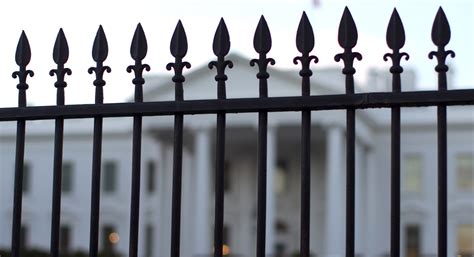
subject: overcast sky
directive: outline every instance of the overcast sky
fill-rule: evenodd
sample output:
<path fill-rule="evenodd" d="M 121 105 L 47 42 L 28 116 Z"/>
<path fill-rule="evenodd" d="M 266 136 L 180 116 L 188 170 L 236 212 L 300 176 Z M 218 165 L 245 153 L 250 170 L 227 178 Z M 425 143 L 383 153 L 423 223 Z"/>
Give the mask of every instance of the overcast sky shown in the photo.
<path fill-rule="evenodd" d="M 11 78 L 11 72 L 18 70 L 14 60 L 15 49 L 22 30 L 26 31 L 32 50 L 32 59 L 29 68 L 35 72 L 35 76 L 27 79 L 30 87 L 27 93 L 29 102 L 38 105 L 55 105 L 54 77 L 50 77 L 48 71 L 56 67 L 51 55 L 58 28 L 63 28 L 69 44 L 70 58 L 66 66 L 72 69 L 72 76 L 67 77 L 66 104 L 92 103 L 94 98 L 93 76 L 87 73 L 87 68 L 94 65 L 91 55 L 92 43 L 99 24 L 103 25 L 109 44 L 109 57 L 105 63 L 112 67 L 112 73 L 105 75 L 105 102 L 121 102 L 133 93 L 132 78 L 124 69 L 133 62 L 129 54 L 131 40 L 137 23 L 141 22 L 148 40 L 148 54 L 144 62 L 152 67 L 150 74 L 170 74 L 164 66 L 173 59 L 169 52 L 169 42 L 177 21 L 181 19 L 187 34 L 189 47 L 188 54 L 185 58 L 193 65 L 192 70 L 214 58 L 212 51 L 212 39 L 220 17 L 224 18 L 229 30 L 231 41 L 231 51 L 249 57 L 256 57 L 252 44 L 254 31 L 260 16 L 264 15 L 269 25 L 273 40 L 273 47 L 268 56 L 275 58 L 279 68 L 297 68 L 291 61 L 298 54 L 295 44 L 296 31 L 302 12 L 306 11 L 315 31 L 316 45 L 313 52 L 320 60 L 315 69 L 331 66 L 342 67 L 341 63 L 334 63 L 334 55 L 342 51 L 337 42 L 337 30 L 344 6 L 348 6 L 355 20 L 359 34 L 359 41 L 356 50 L 362 53 L 364 60 L 355 63 L 357 81 L 364 83 L 368 68 L 387 69 L 390 64 L 383 61 L 383 54 L 390 51 L 385 42 L 386 28 L 393 8 L 397 7 L 406 31 L 406 46 L 402 49 L 410 54 L 410 60 L 402 63 L 405 68 L 414 68 L 417 72 L 417 85 L 424 89 L 432 89 L 436 87 L 435 61 L 427 58 L 428 53 L 436 48 L 431 41 L 431 29 L 433 20 L 439 6 L 443 6 L 451 26 L 452 39 L 447 48 L 456 51 L 456 58 L 448 61 L 455 80 L 449 88 L 464 87 L 474 88 L 474 79 L 472 75 L 474 64 L 474 0 L 319 0 L 320 5 L 314 6 L 314 0 L 241 0 L 161 1 L 157 0 L 113 1 L 86 0 L 76 1 L 29 0 L 25 1 L 5 1 L 0 4 L 0 13 L 2 42 L 0 48 L 0 82 L 3 90 L 0 96 L 0 106 L 13 106 L 17 104 L 16 80 Z"/>

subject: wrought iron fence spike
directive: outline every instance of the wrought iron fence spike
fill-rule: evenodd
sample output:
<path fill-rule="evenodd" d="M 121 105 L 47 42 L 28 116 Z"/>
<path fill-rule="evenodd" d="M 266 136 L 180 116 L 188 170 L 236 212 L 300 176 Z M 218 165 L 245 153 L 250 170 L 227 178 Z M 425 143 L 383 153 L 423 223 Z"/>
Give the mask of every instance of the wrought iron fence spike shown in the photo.
<path fill-rule="evenodd" d="M 67 40 L 64 33 L 63 29 L 61 28 L 58 33 L 57 36 L 54 47 L 53 54 L 53 59 L 57 65 L 62 64 L 63 64 L 67 62 L 69 55 L 69 50 Z"/>
<path fill-rule="evenodd" d="M 352 16 L 349 10 L 346 5 L 340 22 L 338 34 L 338 40 L 340 45 L 345 51 L 336 55 L 334 59 L 338 62 L 343 60 L 344 66 L 342 73 L 346 75 L 353 75 L 356 71 L 353 65 L 354 59 L 361 60 L 363 56 L 357 52 L 352 52 L 352 48 L 354 48 L 357 43 L 358 35 L 356 26 Z M 353 91 L 352 86 L 349 92 Z"/>
<path fill-rule="evenodd" d="M 433 43 L 438 47 L 437 51 L 433 51 L 429 53 L 428 57 L 431 59 L 435 57 L 437 58 L 438 63 L 435 68 L 436 72 L 446 73 L 449 69 L 446 63 L 446 59 L 448 56 L 455 57 L 455 53 L 451 50 L 445 50 L 445 46 L 449 43 L 450 39 L 450 28 L 449 23 L 444 12 L 440 6 L 436 15 L 435 19 L 433 23 L 431 36 Z M 446 83 L 441 83 L 443 84 L 442 88 L 446 88 Z"/>
<path fill-rule="evenodd" d="M 395 7 L 394 9 L 391 16 L 387 30 L 386 37 L 386 41 L 391 50 L 399 49 L 403 47 L 405 43 L 405 33 L 402 21 Z"/>
<path fill-rule="evenodd" d="M 272 44 L 272 42 L 271 35 L 269 30 L 268 25 L 263 15 L 262 15 L 257 26 L 254 36 L 253 45 L 254 43 L 254 49 L 260 54 L 265 54 L 269 52 L 271 48 Z"/>
<path fill-rule="evenodd" d="M 340 22 L 338 34 L 338 41 L 341 47 L 345 49 L 353 48 L 357 43 L 358 35 L 357 29 L 355 23 L 351 14 L 347 6 L 345 8 Z"/>
<path fill-rule="evenodd" d="M 432 31 L 431 35 L 433 43 L 437 46 L 445 46 L 449 43 L 450 39 L 450 28 L 449 23 L 445 14 L 442 8 L 440 6 L 437 13 L 432 27 Z"/>
<path fill-rule="evenodd" d="M 314 46 L 314 36 L 313 29 L 309 20 L 305 12 L 303 12 L 298 28 L 297 33 L 296 40 L 297 50 L 303 54 L 308 54 L 313 50 Z"/>
<path fill-rule="evenodd" d="M 170 47 L 171 54 L 176 58 L 182 58 L 186 55 L 188 48 L 187 37 L 183 26 L 181 20 L 179 20 L 177 24 L 171 40 Z"/>
<path fill-rule="evenodd" d="M 102 25 L 100 25 L 96 34 L 93 45 L 92 54 L 93 59 L 97 62 L 101 62 L 105 61 L 108 55 L 108 45 L 106 36 L 103 29 Z"/>
<path fill-rule="evenodd" d="M 133 37 L 131 46 L 130 51 L 132 59 L 136 61 L 140 61 L 144 59 L 147 53 L 147 42 L 145 34 L 143 29 L 141 23 L 138 23 Z"/>
<path fill-rule="evenodd" d="M 25 66 L 29 64 L 31 57 L 31 51 L 28 39 L 24 31 L 22 31 L 17 47 L 15 56 L 15 60 L 18 66 Z"/>
<path fill-rule="evenodd" d="M 230 49 L 230 39 L 226 24 L 223 18 L 221 18 L 214 37 L 213 44 L 213 51 L 216 56 L 223 56 L 227 55 Z"/>
<path fill-rule="evenodd" d="M 26 106 L 26 95 L 25 90 L 29 87 L 26 81 L 28 75 L 32 77 L 34 75 L 33 71 L 25 69 L 29 63 L 31 58 L 31 51 L 29 43 L 26 35 L 24 31 L 22 31 L 17 47 L 15 55 L 15 59 L 18 66 L 19 66 L 19 70 L 12 73 L 12 78 L 17 78 L 20 80 L 16 87 L 20 90 L 19 97 L 19 106 Z"/>

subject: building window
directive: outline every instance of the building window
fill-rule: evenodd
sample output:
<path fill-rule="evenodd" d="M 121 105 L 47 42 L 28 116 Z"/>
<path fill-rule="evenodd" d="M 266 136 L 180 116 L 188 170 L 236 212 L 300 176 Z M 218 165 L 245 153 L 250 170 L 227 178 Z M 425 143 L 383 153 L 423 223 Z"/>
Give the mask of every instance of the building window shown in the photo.
<path fill-rule="evenodd" d="M 59 248 L 62 253 L 69 253 L 70 251 L 71 233 L 71 231 L 70 226 L 66 225 L 62 225 L 60 228 L 60 231 Z"/>
<path fill-rule="evenodd" d="M 421 242 L 420 233 L 420 227 L 417 225 L 410 225 L 405 228 L 405 256 L 408 257 L 419 257 L 420 255 L 420 251 L 421 247 L 420 242 Z"/>
<path fill-rule="evenodd" d="M 108 193 L 112 193 L 116 191 L 117 183 L 117 166 L 116 162 L 110 161 L 104 163 L 103 170 L 103 191 Z"/>
<path fill-rule="evenodd" d="M 114 253 L 115 251 L 115 245 L 119 242 L 120 238 L 118 233 L 114 227 L 115 226 L 109 225 L 107 225 L 102 228 L 102 240 L 103 252 L 107 254 L 108 253 Z"/>
<path fill-rule="evenodd" d="M 23 182 L 22 189 L 23 193 L 26 193 L 30 191 L 31 189 L 31 167 L 30 163 L 26 162 L 25 162 L 23 166 L 23 173 L 22 184 Z"/>
<path fill-rule="evenodd" d="M 150 160 L 147 164 L 147 191 L 148 193 L 152 193 L 155 192 L 156 186 L 156 167 L 155 162 L 151 161 Z"/>
<path fill-rule="evenodd" d="M 145 230 L 145 257 L 154 257 L 153 254 L 154 236 L 154 229 L 152 225 L 147 225 L 146 229 Z"/>
<path fill-rule="evenodd" d="M 61 191 L 64 193 L 68 193 L 72 192 L 73 188 L 73 163 L 71 162 L 64 162 L 62 166 L 62 178 Z"/>
<path fill-rule="evenodd" d="M 288 177 L 289 171 L 287 162 L 280 159 L 277 163 L 275 175 L 274 180 L 274 191 L 279 194 L 283 194 L 283 193 L 287 192 L 288 182 Z"/>
<path fill-rule="evenodd" d="M 456 165 L 457 183 L 457 187 L 462 190 L 474 190 L 474 159 L 472 154 L 467 153 L 463 153 L 456 156 Z"/>
<path fill-rule="evenodd" d="M 457 248 L 458 256 L 463 257 L 470 257 L 474 256 L 474 225 L 472 224 L 462 224 L 458 226 L 457 233 Z"/>
<path fill-rule="evenodd" d="M 403 163 L 403 171 L 404 175 L 403 184 L 403 190 L 407 192 L 420 192 L 422 187 L 421 183 L 422 179 L 422 159 L 420 154 L 411 154 L 404 156 Z"/>

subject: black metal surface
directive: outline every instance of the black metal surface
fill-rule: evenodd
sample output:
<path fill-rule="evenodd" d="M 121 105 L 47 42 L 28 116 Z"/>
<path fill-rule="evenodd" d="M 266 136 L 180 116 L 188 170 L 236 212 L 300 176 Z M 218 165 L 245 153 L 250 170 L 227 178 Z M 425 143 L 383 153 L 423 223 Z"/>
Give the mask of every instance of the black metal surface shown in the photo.
<path fill-rule="evenodd" d="M 163 116 L 181 113 L 185 115 L 194 114 L 213 114 L 217 112 L 232 113 L 248 113 L 261 111 L 276 112 L 284 112 L 301 111 L 307 109 L 314 111 L 329 110 L 341 110 L 349 108 L 359 109 L 376 108 L 390 108 L 395 106 L 404 107 L 424 107 L 442 104 L 447 106 L 474 105 L 474 89 L 457 89 L 444 92 L 434 91 L 416 91 L 396 93 L 389 92 L 359 93 L 351 95 L 325 95 L 304 97 L 300 96 L 290 97 L 270 97 L 265 99 L 255 98 L 226 99 L 225 101 L 216 99 L 198 100 L 186 100 L 182 102 L 169 101 L 157 102 L 129 103 L 111 103 L 100 105 L 89 104 L 58 106 L 33 106 L 22 108 L 13 107 L 0 108 L 0 121 L 14 121 L 19 119 L 34 120 L 54 119 L 60 117 L 67 119 L 100 117 L 128 117 L 136 115 L 147 116 Z"/>
<path fill-rule="evenodd" d="M 256 253 L 256 257 L 262 257 L 266 256 L 266 250 L 265 246 L 266 240 L 266 221 L 267 189 L 267 142 L 268 112 L 264 111 L 260 111 L 258 114 L 258 129 L 257 178 L 257 230 Z M 272 43 L 271 36 L 265 17 L 261 16 L 254 35 L 254 48 L 259 55 L 259 59 L 252 59 L 249 64 L 252 66 L 258 65 L 259 71 L 256 76 L 259 80 L 259 98 L 268 98 L 268 82 L 267 80 L 270 76 L 267 70 L 269 64 L 275 65 L 275 61 L 271 58 L 266 57 L 267 53 L 270 51 Z"/>
<path fill-rule="evenodd" d="M 225 145 L 225 135 L 226 117 L 225 112 L 217 111 L 216 140 L 216 158 L 215 191 L 215 211 L 214 234 L 214 257 L 223 257 L 223 237 L 224 215 L 224 181 Z M 230 39 L 226 25 L 223 19 L 221 19 L 215 34 L 213 42 L 213 52 L 217 57 L 217 61 L 210 62 L 208 66 L 211 70 L 214 66 L 218 72 L 214 79 L 217 81 L 217 98 L 222 101 L 226 99 L 226 85 L 227 75 L 225 75 L 225 67 L 233 68 L 233 62 L 224 59 L 230 49 Z"/>
<path fill-rule="evenodd" d="M 346 119 L 346 251 L 346 257 L 354 257 L 355 245 L 355 108 L 347 108 Z M 358 36 L 355 24 L 349 9 L 346 6 L 340 23 L 338 37 L 340 46 L 344 49 L 344 53 L 338 54 L 334 57 L 336 61 L 344 60 L 344 67 L 341 73 L 345 74 L 346 95 L 354 95 L 354 78 L 353 76 L 356 71 L 353 66 L 353 62 L 356 57 L 360 61 L 362 58 L 361 54 L 356 52 L 352 52 L 352 48 L 354 48 L 357 43 Z"/>
<path fill-rule="evenodd" d="M 91 204 L 90 227 L 89 257 L 98 257 L 99 233 L 100 194 L 101 174 L 102 135 L 103 119 L 102 117 L 95 117 L 94 120 L 93 143 L 92 158 L 92 170 L 91 193 Z M 96 78 L 93 83 L 95 87 L 95 104 L 99 105 L 103 104 L 103 87 L 106 83 L 103 79 L 104 72 L 111 72 L 110 67 L 102 65 L 108 55 L 108 43 L 102 26 L 100 26 L 96 34 L 93 45 L 92 54 L 93 59 L 96 63 L 96 67 L 92 67 L 88 69 L 89 74 L 95 73 Z"/>
<path fill-rule="evenodd" d="M 21 240 L 22 206 L 23 180 L 25 143 L 26 121 L 23 119 L 17 119 L 16 146 L 15 160 L 14 189 L 13 210 L 12 231 L 12 240 L 11 251 L 12 257 L 19 257 L 20 255 Z M 20 82 L 16 85 L 19 91 L 18 100 L 18 107 L 26 107 L 26 91 L 29 87 L 26 81 L 27 77 L 34 75 L 33 71 L 25 69 L 29 63 L 31 58 L 31 52 L 28 40 L 24 31 L 23 31 L 21 35 L 17 46 L 15 58 L 16 62 L 19 67 L 19 71 L 14 72 L 12 75 L 13 78 L 18 78 Z"/>
<path fill-rule="evenodd" d="M 63 146 L 64 118 L 56 118 L 55 123 L 53 169 L 52 211 L 51 232 L 51 257 L 59 257 L 60 209 L 61 211 L 61 186 L 62 170 Z M 63 106 L 65 103 L 64 88 L 68 85 L 64 80 L 65 75 L 71 75 L 71 70 L 63 66 L 67 62 L 69 55 L 69 51 L 66 38 L 62 29 L 60 29 L 55 42 L 53 54 L 53 58 L 58 68 L 50 71 L 50 75 L 52 76 L 56 75 L 57 79 L 54 85 L 57 89 L 57 106 Z"/>
<path fill-rule="evenodd" d="M 141 153 L 142 131 L 142 116 L 138 114 L 133 116 L 132 155 L 131 207 L 130 212 L 130 232 L 129 253 L 129 257 L 137 257 L 138 251 L 139 224 L 140 190 L 141 164 Z M 130 52 L 132 58 L 136 63 L 127 67 L 127 71 L 130 72 L 134 71 L 135 76 L 132 82 L 135 86 L 135 94 L 134 99 L 135 103 L 143 102 L 143 85 L 145 81 L 143 77 L 143 70 L 149 71 L 150 67 L 146 64 L 142 64 L 142 60 L 145 58 L 147 51 L 147 41 L 141 24 L 138 24 L 133 37 Z"/>
<path fill-rule="evenodd" d="M 12 231 L 12 257 L 20 257 L 23 175 L 26 120 L 55 119 L 51 240 L 51 257 L 59 257 L 59 237 L 64 119 L 85 118 L 94 118 L 94 127 L 91 194 L 90 257 L 97 257 L 98 251 L 102 133 L 103 117 L 133 117 L 132 178 L 129 257 L 137 257 L 139 226 L 140 173 L 142 116 L 175 115 L 174 142 L 171 245 L 171 257 L 180 257 L 180 247 L 182 157 L 183 151 L 183 115 L 202 114 L 217 114 L 216 149 L 214 257 L 222 257 L 224 213 L 224 175 L 226 113 L 258 113 L 258 162 L 257 257 L 263 257 L 269 249 L 265 249 L 267 185 L 267 144 L 268 112 L 284 112 L 293 111 L 302 113 L 301 174 L 301 213 L 300 256 L 308 257 L 310 252 L 310 173 L 311 111 L 326 110 L 347 110 L 346 166 L 347 170 L 346 207 L 346 257 L 354 257 L 355 233 L 355 109 L 376 108 L 391 108 L 392 114 L 391 145 L 391 257 L 400 257 L 400 107 L 438 106 L 438 256 L 447 257 L 447 133 L 446 106 L 457 105 L 474 105 L 474 89 L 448 90 L 446 57 L 455 55 L 453 51 L 444 49 L 450 39 L 450 28 L 443 10 L 439 9 L 432 28 L 432 40 L 438 49 L 429 54 L 429 58 L 437 57 L 438 91 L 401 92 L 401 59 L 409 55 L 400 51 L 405 42 L 404 28 L 398 13 L 394 10 L 387 29 L 387 44 L 394 52 L 384 55 L 384 60 L 392 59 L 392 92 L 368 93 L 354 93 L 354 59 L 361 60 L 362 56 L 351 50 L 356 46 L 358 37 L 356 27 L 350 12 L 346 7 L 340 22 L 338 40 L 344 52 L 335 56 L 336 61 L 344 60 L 343 72 L 345 76 L 346 94 L 317 96 L 310 96 L 311 61 L 317 62 L 317 57 L 308 55 L 314 49 L 314 34 L 307 16 L 303 13 L 297 32 L 296 47 L 302 55 L 293 59 L 295 65 L 299 61 L 302 67 L 299 74 L 302 78 L 302 97 L 268 97 L 268 64 L 274 64 L 274 60 L 266 57 L 272 46 L 271 36 L 265 18 L 261 17 L 254 36 L 254 47 L 260 58 L 251 60 L 250 66 L 258 65 L 259 98 L 226 99 L 226 67 L 232 68 L 232 62 L 224 59 L 230 49 L 229 33 L 222 18 L 216 31 L 213 43 L 213 50 L 218 60 L 209 63 L 209 68 L 217 67 L 217 99 L 197 100 L 183 100 L 184 67 L 190 68 L 190 64 L 181 60 L 187 53 L 187 40 L 182 24 L 178 22 L 170 44 L 170 50 L 176 61 L 167 65 L 168 70 L 174 69 L 175 101 L 161 102 L 143 102 L 143 70 L 149 71 L 150 67 L 142 62 L 147 52 L 146 38 L 141 25 L 137 26 L 132 42 L 131 55 L 136 63 L 127 68 L 128 73 L 134 71 L 135 98 L 133 103 L 103 104 L 104 73 L 111 69 L 103 64 L 108 54 L 107 40 L 100 26 L 94 42 L 92 55 L 97 67 L 89 68 L 89 74 L 95 72 L 96 78 L 93 83 L 96 88 L 95 104 L 65 105 L 64 89 L 67 85 L 63 78 L 72 71 L 65 67 L 69 53 L 66 37 L 61 28 L 56 39 L 53 54 L 57 69 L 50 71 L 51 76 L 56 75 L 57 105 L 26 107 L 27 75 L 33 76 L 33 72 L 26 69 L 32 55 L 26 35 L 22 32 L 17 49 L 15 59 L 20 68 L 12 77 L 19 78 L 18 108 L 0 108 L 0 121 L 17 121 L 17 126 Z"/>
<path fill-rule="evenodd" d="M 392 107 L 391 114 L 391 198 L 390 202 L 391 208 L 390 251 L 391 257 L 400 257 L 400 160 L 400 107 Z M 400 50 L 405 44 L 405 34 L 402 22 L 396 9 L 394 9 L 387 29 L 386 40 L 388 47 L 394 51 L 384 55 L 384 60 L 387 61 L 389 56 L 392 60 L 392 64 L 390 71 L 392 74 L 392 91 L 397 93 L 401 92 L 401 79 L 400 75 L 403 71 L 403 69 L 400 65 L 400 61 L 404 56 L 407 61 L 409 57 L 407 53 L 401 53 Z"/>
<path fill-rule="evenodd" d="M 301 202 L 300 225 L 300 256 L 305 257 L 309 257 L 310 253 L 310 209 L 311 179 L 311 123 L 311 110 L 306 109 L 302 111 L 301 136 Z M 314 47 L 314 36 L 312 27 L 305 12 L 303 12 L 298 28 L 296 38 L 296 45 L 298 50 L 302 55 L 294 58 L 293 62 L 297 64 L 298 60 L 302 67 L 299 74 L 302 78 L 302 96 L 310 96 L 310 76 L 312 76 L 312 72 L 310 68 L 311 61 L 318 62 L 318 58 L 310 54 Z"/>
<path fill-rule="evenodd" d="M 438 257 L 447 257 L 447 134 L 446 105 L 440 103 L 437 110 L 438 148 Z M 432 29 L 432 41 L 437 47 L 437 51 L 429 52 L 429 58 L 437 57 L 438 63 L 434 70 L 438 73 L 438 90 L 441 92 L 447 92 L 447 78 L 446 74 L 448 70 L 448 66 L 446 64 L 446 58 L 449 56 L 454 57 L 455 53 L 450 50 L 445 50 L 445 46 L 450 42 L 450 27 L 444 12 L 440 6 L 435 18 Z"/>
<path fill-rule="evenodd" d="M 171 257 L 180 257 L 180 238 L 181 216 L 181 204 L 182 170 L 183 138 L 183 114 L 178 113 L 175 114 L 174 127 L 174 143 L 173 166 L 173 179 L 172 198 L 171 231 Z M 174 31 L 170 45 L 171 54 L 175 57 L 175 63 L 169 63 L 166 68 L 170 71 L 173 67 L 175 73 L 172 80 L 175 84 L 175 101 L 179 102 L 184 100 L 183 91 L 183 83 L 185 79 L 182 73 L 184 67 L 189 68 L 192 66 L 187 62 L 183 62 L 182 59 L 186 54 L 187 50 L 187 38 L 183 27 L 181 21 L 179 21 Z"/>

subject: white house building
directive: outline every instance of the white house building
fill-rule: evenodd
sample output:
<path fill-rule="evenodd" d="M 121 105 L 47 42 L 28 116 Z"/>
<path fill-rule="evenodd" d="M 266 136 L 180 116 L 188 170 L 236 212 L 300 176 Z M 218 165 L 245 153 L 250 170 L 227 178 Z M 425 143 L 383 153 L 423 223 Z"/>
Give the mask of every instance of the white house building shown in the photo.
<path fill-rule="evenodd" d="M 401 156 L 402 160 L 401 252 L 405 257 L 435 256 L 437 249 L 437 171 L 436 107 L 402 109 Z M 365 257 L 389 256 L 390 243 L 390 111 L 382 109 L 356 111 L 356 254 Z M 314 111 L 312 115 L 311 164 L 311 252 L 317 256 L 344 257 L 345 225 L 345 111 Z M 291 255 L 299 251 L 300 178 L 300 131 L 301 115 L 297 112 L 269 113 L 268 158 L 267 249 L 270 254 Z M 254 257 L 256 240 L 257 150 L 257 114 L 229 114 L 227 120 L 224 237 L 227 252 L 234 256 Z M 212 253 L 214 202 L 214 165 L 215 115 L 197 115 L 184 117 L 185 128 L 183 164 L 181 251 L 183 257 L 204 256 Z M 145 117 L 143 124 L 141 199 L 140 208 L 140 239 L 139 257 L 165 257 L 170 253 L 173 117 Z M 474 254 L 474 107 L 448 107 L 448 238 L 449 256 L 460 254 Z M 126 256 L 128 251 L 131 176 L 132 118 L 108 118 L 104 120 L 102 185 L 100 217 L 100 249 L 111 249 Z M 65 130 L 60 242 L 62 251 L 88 251 L 89 244 L 90 200 L 93 119 L 79 119 L 65 121 Z M 50 240 L 54 121 L 27 122 L 22 229 L 25 247 L 49 250 Z M 13 201 L 14 160 L 16 124 L 2 122 L 0 130 L 0 249 L 10 249 Z M 249 66 L 246 59 L 232 54 L 235 67 L 228 71 L 227 98 L 258 97 L 257 70 Z M 184 86 L 185 99 L 216 99 L 216 89 L 213 72 L 204 67 L 187 74 Z M 299 72 L 270 69 L 269 96 L 297 96 L 301 93 Z M 316 70 L 311 82 L 311 95 L 337 94 L 344 92 L 344 78 L 339 69 Z M 145 101 L 174 100 L 174 86 L 169 78 L 147 77 L 145 86 Z M 355 91 L 391 91 L 388 71 L 373 74 L 369 84 Z M 408 71 L 403 74 L 402 90 L 414 90 L 414 75 Z"/>

